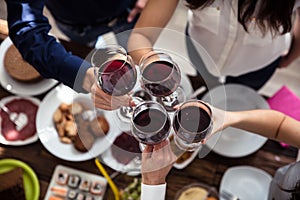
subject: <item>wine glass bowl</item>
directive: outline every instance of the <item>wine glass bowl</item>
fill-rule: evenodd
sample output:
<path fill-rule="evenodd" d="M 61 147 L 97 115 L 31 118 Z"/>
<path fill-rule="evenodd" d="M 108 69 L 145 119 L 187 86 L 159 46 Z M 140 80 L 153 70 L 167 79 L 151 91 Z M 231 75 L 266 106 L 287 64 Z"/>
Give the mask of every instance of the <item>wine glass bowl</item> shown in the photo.
<path fill-rule="evenodd" d="M 212 115 L 212 111 L 210 107 L 204 102 L 200 100 L 191 100 L 184 102 L 174 114 L 173 119 L 173 128 L 175 133 L 174 138 L 175 143 L 180 149 L 188 151 L 193 151 L 200 147 L 202 143 L 201 143 L 207 136 L 211 132 L 213 124 Z"/>
<path fill-rule="evenodd" d="M 132 115 L 131 122 L 131 130 L 132 134 L 139 142 L 143 144 L 154 145 L 159 143 L 167 139 L 171 128 L 171 121 L 169 116 L 167 112 L 162 105 L 154 101 L 144 101 L 135 107 Z"/>
<path fill-rule="evenodd" d="M 97 83 L 100 88 L 105 92 L 110 95 L 115 96 L 122 96 L 128 94 L 134 87 L 136 83 L 137 77 L 137 72 L 133 61 L 124 48 L 118 45 L 110 45 L 106 47 L 101 49 L 96 49 L 93 54 L 91 58 L 91 62 L 93 67 L 94 67 L 94 71 Z"/>
<path fill-rule="evenodd" d="M 141 69 L 141 86 L 152 95 L 158 98 L 158 101 L 162 104 L 167 108 L 171 108 L 179 103 L 179 97 L 181 102 L 182 101 L 183 92 L 178 93 L 175 91 L 179 88 L 181 80 L 181 74 L 180 70 L 178 66 L 167 53 L 161 51 L 155 50 L 157 51 L 151 51 L 144 55 L 141 60 L 139 65 Z"/>
<path fill-rule="evenodd" d="M 93 53 L 91 57 L 91 63 L 94 69 L 95 78 L 98 86 L 100 88 L 106 93 L 112 96 L 119 96 L 130 95 L 130 93 L 136 85 L 138 74 L 135 64 L 132 58 L 122 46 L 116 45 L 108 45 L 103 48 L 96 49 Z M 115 110 L 115 114 L 117 125 L 121 128 L 125 128 L 130 129 L 130 120 L 133 109 L 131 106 L 121 106 L 120 108 Z M 139 98 L 132 98 L 130 102 L 139 103 Z"/>

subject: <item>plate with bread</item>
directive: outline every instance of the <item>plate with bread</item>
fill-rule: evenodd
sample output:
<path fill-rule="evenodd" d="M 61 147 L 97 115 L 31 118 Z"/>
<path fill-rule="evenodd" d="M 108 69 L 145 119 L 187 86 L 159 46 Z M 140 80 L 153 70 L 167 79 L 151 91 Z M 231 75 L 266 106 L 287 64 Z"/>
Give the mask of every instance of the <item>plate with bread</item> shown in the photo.
<path fill-rule="evenodd" d="M 5 106 L 9 110 L 11 114 L 6 113 L 3 109 L 0 109 L 0 143 L 6 145 L 17 146 L 26 145 L 38 141 L 38 135 L 36 129 L 36 117 L 38 108 L 40 104 L 40 100 L 36 98 L 32 97 L 28 97 L 16 96 L 11 96 L 5 97 L 1 99 L 1 104 Z M 11 116 L 15 116 L 15 118 L 18 118 L 21 124 L 16 125 L 12 120 Z"/>
<path fill-rule="evenodd" d="M 47 91 L 53 87 L 58 83 L 55 79 L 45 79 L 36 71 L 34 67 L 24 60 L 21 55 L 17 49 L 14 45 L 8 36 L 0 45 L 0 83 L 3 88 L 10 92 L 14 94 L 30 96 L 38 95 L 43 93 Z"/>
<path fill-rule="evenodd" d="M 51 90 L 44 98 L 38 110 L 36 123 L 38 135 L 40 140 L 46 149 L 55 156 L 68 161 L 82 161 L 97 157 L 99 155 L 109 148 L 120 132 L 118 128 L 115 124 L 112 111 L 106 111 L 94 108 L 92 102 L 90 94 L 81 94 L 75 92 L 70 88 L 62 84 Z"/>

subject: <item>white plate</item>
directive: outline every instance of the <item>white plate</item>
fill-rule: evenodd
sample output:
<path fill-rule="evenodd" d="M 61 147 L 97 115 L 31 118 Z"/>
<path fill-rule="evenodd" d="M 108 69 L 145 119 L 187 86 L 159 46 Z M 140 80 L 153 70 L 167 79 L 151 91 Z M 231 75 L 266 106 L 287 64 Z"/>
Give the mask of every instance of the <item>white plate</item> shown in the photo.
<path fill-rule="evenodd" d="M 122 173 L 126 173 L 126 174 L 131 176 L 135 176 L 140 174 L 140 166 L 137 167 L 133 165 L 128 164 L 127 167 L 127 169 L 124 169 L 124 164 L 120 162 L 114 157 L 112 153 L 112 149 L 113 145 L 101 154 L 101 159 L 104 163 L 106 165 L 113 169 Z M 141 157 L 141 153 L 135 153 L 127 151 L 118 146 L 115 146 L 115 149 L 118 149 L 118 151 L 122 152 L 123 156 L 128 157 Z M 139 142 L 139 147 L 141 151 L 145 147 L 140 143 Z M 122 131 L 119 135 L 124 134 L 126 134 L 126 131 Z M 129 170 L 132 169 L 134 168 L 133 172 Z"/>
<path fill-rule="evenodd" d="M 180 163 L 175 162 L 173 165 L 174 168 L 178 169 L 182 169 L 188 166 L 195 158 L 197 156 L 200 149 L 200 148 L 198 149 L 193 152 L 190 153 L 192 153 L 189 158 L 188 158 L 182 162 Z M 174 138 L 174 134 L 175 134 L 172 130 L 168 138 L 171 143 L 172 146 L 175 145 L 174 140 L 173 142 Z M 176 151 L 175 154 L 177 154 Z M 180 153 L 182 152 L 181 150 Z M 182 154 L 181 155 L 182 157 Z"/>
<path fill-rule="evenodd" d="M 198 154 L 199 150 L 200 149 L 196 150 L 195 150 L 190 157 L 183 162 L 181 163 L 176 163 L 176 161 L 173 165 L 174 168 L 179 169 L 183 169 L 189 165 L 195 158 Z"/>
<path fill-rule="evenodd" d="M 90 94 L 79 94 L 75 92 L 70 88 L 61 84 L 49 92 L 42 101 L 37 114 L 37 130 L 40 140 L 44 146 L 49 152 L 58 157 L 65 160 L 72 161 L 82 161 L 94 158 L 99 155 L 103 152 L 110 147 L 114 140 L 120 132 L 114 124 L 112 112 L 108 111 L 103 112 L 106 119 L 107 119 L 110 126 L 110 129 L 108 133 L 105 137 L 97 138 L 91 149 L 87 152 L 80 152 L 76 150 L 73 144 L 65 144 L 60 141 L 55 127 L 53 121 L 53 114 L 58 107 L 62 102 L 68 103 L 72 103 L 74 99 L 78 99 L 80 101 L 91 103 Z"/>
<path fill-rule="evenodd" d="M 7 73 L 4 67 L 4 59 L 6 52 L 8 49 L 12 44 L 12 42 L 8 36 L 1 44 L 0 47 L 0 83 L 3 88 L 12 93 L 27 96 L 33 96 L 41 94 L 47 91 L 57 84 L 58 83 L 56 80 L 52 79 L 43 79 L 40 81 L 33 83 L 25 83 L 19 82 L 15 80 L 9 75 Z"/>
<path fill-rule="evenodd" d="M 208 102 L 215 107 L 231 111 L 245 110 L 262 109 L 269 109 L 269 106 L 265 99 L 258 94 L 257 92 L 250 88 L 242 85 L 234 84 L 230 84 L 223 86 L 219 86 L 213 89 L 201 99 Z M 207 142 L 208 147 L 218 154 L 228 157 L 241 157 L 249 155 L 253 153 L 259 149 L 264 145 L 267 140 L 267 138 L 250 132 L 235 128 L 230 127 L 211 137 Z"/>
<path fill-rule="evenodd" d="M 263 170 L 254 167 L 248 166 L 235 166 L 237 167 L 232 167 L 228 169 L 224 174 L 222 178 L 219 191 L 225 190 L 239 197 L 239 199 L 246 200 L 267 200 L 268 196 L 269 186 L 272 180 L 272 176 Z M 221 200 L 225 200 L 225 199 L 221 197 Z"/>
<path fill-rule="evenodd" d="M 136 176 L 140 174 L 140 169 L 135 171 L 127 172 L 124 169 L 123 171 L 124 164 L 119 162 L 120 161 L 116 160 L 112 154 L 111 148 L 108 148 L 105 152 L 101 154 L 101 158 L 105 164 L 116 171 L 118 171 L 122 173 L 125 173 L 130 176 Z"/>
<path fill-rule="evenodd" d="M 16 146 L 26 145 L 37 141 L 38 139 L 38 134 L 36 133 L 32 136 L 29 138 L 25 140 L 11 141 L 7 141 L 4 137 L 2 133 L 0 135 L 0 143 L 2 144 Z M 13 100 L 18 99 L 26 99 L 32 102 L 38 106 L 40 105 L 40 100 L 36 98 L 31 97 L 13 96 L 7 96 L 9 97 L 2 98 L 1 101 L 4 105 Z M 0 124 L 2 123 L 0 117 Z M 0 133 L 1 131 L 1 125 L 0 127 Z"/>

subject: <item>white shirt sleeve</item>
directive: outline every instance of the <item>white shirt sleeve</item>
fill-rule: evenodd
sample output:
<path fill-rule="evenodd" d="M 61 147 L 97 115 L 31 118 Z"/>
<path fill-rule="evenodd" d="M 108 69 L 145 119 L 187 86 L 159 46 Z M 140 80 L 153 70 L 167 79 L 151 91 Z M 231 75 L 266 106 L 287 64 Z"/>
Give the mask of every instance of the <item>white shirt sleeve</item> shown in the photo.
<path fill-rule="evenodd" d="M 165 184 L 157 185 L 147 185 L 142 183 L 141 186 L 141 200 L 154 200 L 152 199 L 159 200 L 163 200 L 165 199 L 166 187 L 166 182 Z"/>

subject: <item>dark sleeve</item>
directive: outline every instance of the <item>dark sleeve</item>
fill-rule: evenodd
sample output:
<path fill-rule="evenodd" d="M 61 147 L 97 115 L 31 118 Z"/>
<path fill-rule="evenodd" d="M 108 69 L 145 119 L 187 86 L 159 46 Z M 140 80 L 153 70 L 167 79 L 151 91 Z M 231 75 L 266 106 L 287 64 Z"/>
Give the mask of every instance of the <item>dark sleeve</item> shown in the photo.
<path fill-rule="evenodd" d="M 9 36 L 22 55 L 24 59 L 37 69 L 38 72 L 45 78 L 52 78 L 57 80 L 72 88 L 78 92 L 87 92 L 81 87 L 86 70 L 90 67 L 90 64 L 82 59 L 67 52 L 62 45 L 58 43 L 54 37 L 48 35 L 49 31 L 51 28 L 47 18 L 43 16 L 44 0 L 6 0 L 7 6 L 7 17 L 9 29 Z"/>

